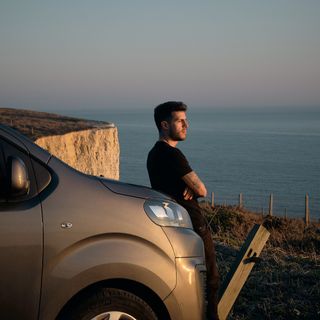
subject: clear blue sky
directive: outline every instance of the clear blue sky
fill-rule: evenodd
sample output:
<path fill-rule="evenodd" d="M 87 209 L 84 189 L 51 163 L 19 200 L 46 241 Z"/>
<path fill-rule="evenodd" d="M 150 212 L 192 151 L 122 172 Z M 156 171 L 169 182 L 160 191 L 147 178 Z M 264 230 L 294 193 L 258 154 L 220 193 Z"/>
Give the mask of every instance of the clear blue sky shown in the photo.
<path fill-rule="evenodd" d="M 0 107 L 25 107 L 36 110 L 130 108 L 149 107 L 169 99 L 183 100 L 188 104 L 201 107 L 230 107 L 245 106 L 254 107 L 277 106 L 320 106 L 320 0 L 216 1 L 161 1 L 55 0 L 0 0 Z"/>

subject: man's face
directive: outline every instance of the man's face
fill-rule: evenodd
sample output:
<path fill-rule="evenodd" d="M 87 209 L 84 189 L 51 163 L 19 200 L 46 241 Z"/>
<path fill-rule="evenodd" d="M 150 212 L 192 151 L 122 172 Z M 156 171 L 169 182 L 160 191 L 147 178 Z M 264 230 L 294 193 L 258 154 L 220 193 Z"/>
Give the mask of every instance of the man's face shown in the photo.
<path fill-rule="evenodd" d="M 171 139 L 175 141 L 182 141 L 186 139 L 188 124 L 185 111 L 173 111 L 171 115 L 171 120 L 167 122 L 168 124 L 168 134 Z"/>

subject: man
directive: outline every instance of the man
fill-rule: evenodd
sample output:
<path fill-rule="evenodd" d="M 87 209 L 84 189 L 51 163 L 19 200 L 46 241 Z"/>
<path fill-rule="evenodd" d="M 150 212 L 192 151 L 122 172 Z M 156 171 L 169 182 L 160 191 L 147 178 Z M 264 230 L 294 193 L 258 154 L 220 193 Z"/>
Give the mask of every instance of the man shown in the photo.
<path fill-rule="evenodd" d="M 154 117 L 156 125 L 159 131 L 159 139 L 149 153 L 147 161 L 147 167 L 151 184 L 152 187 L 171 196 L 188 211 L 192 221 L 195 232 L 199 234 L 203 241 L 205 250 L 207 273 L 208 301 L 208 313 L 209 319 L 218 319 L 217 310 L 217 292 L 219 281 L 219 277 L 216 262 L 216 255 L 211 233 L 206 220 L 197 201 L 197 197 L 205 197 L 207 193 L 206 187 L 196 174 L 191 168 L 186 158 L 180 150 L 176 147 L 179 141 L 185 140 L 187 135 L 188 123 L 186 116 L 187 107 L 183 102 L 169 101 L 156 107 L 154 111 Z"/>

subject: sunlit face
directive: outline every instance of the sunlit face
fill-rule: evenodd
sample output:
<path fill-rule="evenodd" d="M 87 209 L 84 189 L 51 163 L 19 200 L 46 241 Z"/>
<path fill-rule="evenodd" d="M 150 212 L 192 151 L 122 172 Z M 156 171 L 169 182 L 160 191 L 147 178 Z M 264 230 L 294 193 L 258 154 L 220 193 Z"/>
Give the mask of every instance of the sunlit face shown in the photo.
<path fill-rule="evenodd" d="M 186 139 L 187 134 L 187 130 L 189 126 L 188 121 L 186 117 L 186 112 L 184 111 L 173 111 L 172 114 L 171 120 L 167 122 L 168 124 L 168 135 L 172 140 L 177 141 L 182 141 Z"/>

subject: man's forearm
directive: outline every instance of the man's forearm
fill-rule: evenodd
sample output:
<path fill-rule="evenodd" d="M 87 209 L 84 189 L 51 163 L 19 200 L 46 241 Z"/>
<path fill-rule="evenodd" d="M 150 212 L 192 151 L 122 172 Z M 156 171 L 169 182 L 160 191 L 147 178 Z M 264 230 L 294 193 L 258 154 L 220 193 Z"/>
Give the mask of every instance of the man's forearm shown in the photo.
<path fill-rule="evenodd" d="M 207 191 L 205 186 L 203 183 L 194 171 L 191 172 L 182 177 L 183 181 L 187 184 L 188 188 L 189 188 L 193 191 L 196 196 L 200 197 L 204 197 L 207 195 Z"/>

